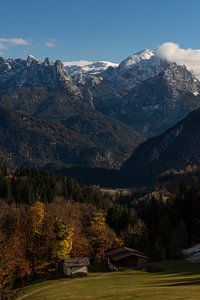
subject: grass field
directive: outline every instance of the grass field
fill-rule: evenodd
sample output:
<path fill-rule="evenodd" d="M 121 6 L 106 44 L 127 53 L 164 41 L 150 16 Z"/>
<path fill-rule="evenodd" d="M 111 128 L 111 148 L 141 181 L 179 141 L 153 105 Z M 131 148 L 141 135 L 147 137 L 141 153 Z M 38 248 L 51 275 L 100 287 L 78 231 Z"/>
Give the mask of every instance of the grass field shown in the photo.
<path fill-rule="evenodd" d="M 69 279 L 62 279 L 54 281 L 49 281 L 32 285 L 24 289 L 18 299 L 37 300 L 55 300 L 59 299 L 74 300 L 84 300 L 111 299 L 120 300 L 149 299 L 160 300 L 164 299 L 168 300 L 173 299 L 200 299 L 200 265 L 196 265 L 181 261 L 153 264 L 150 269 L 154 272 L 131 271 L 127 271 L 112 273 L 91 273 L 89 277 L 85 278 Z"/>

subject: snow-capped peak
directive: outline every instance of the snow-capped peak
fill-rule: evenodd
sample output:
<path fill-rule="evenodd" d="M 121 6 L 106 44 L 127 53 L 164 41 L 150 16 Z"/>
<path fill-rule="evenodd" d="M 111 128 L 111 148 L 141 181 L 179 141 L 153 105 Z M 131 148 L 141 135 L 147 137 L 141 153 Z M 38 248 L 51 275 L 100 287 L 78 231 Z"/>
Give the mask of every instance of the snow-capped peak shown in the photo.
<path fill-rule="evenodd" d="M 40 60 L 38 59 L 34 56 L 30 54 L 29 54 L 27 58 L 27 66 L 29 66 L 33 63 L 32 62 L 36 61 L 34 62 L 40 63 Z"/>
<path fill-rule="evenodd" d="M 147 49 L 145 49 L 139 52 L 134 54 L 133 57 L 138 60 L 144 60 L 149 59 L 156 54 L 155 53 L 155 52 L 151 50 Z"/>
<path fill-rule="evenodd" d="M 129 67 L 143 60 L 148 60 L 152 58 L 154 55 L 155 57 L 155 52 L 151 50 L 147 49 L 145 49 L 130 56 L 121 62 L 120 65 L 122 67 Z"/>
<path fill-rule="evenodd" d="M 119 64 L 108 61 L 98 61 L 100 62 L 95 62 L 91 64 L 86 66 L 88 69 L 88 71 L 100 72 L 105 70 L 110 67 L 114 67 L 112 68 L 118 67 Z M 87 69 L 86 70 L 87 72 Z"/>
<path fill-rule="evenodd" d="M 36 57 L 30 54 L 29 54 L 27 58 L 27 60 L 31 59 L 34 60 L 38 60 Z"/>

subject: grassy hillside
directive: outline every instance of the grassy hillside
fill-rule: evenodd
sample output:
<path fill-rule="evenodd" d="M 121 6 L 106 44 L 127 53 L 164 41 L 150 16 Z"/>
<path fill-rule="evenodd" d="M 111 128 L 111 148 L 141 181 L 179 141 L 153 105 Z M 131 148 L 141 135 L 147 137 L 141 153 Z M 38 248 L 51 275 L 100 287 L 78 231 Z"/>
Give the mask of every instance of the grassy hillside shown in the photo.
<path fill-rule="evenodd" d="M 115 273 L 91 273 L 89 277 L 85 278 L 71 279 L 63 279 L 49 282 L 35 284 L 26 288 L 18 299 L 36 300 L 45 299 L 64 299 L 73 300 L 86 299 L 90 300 L 101 299 L 113 299 L 117 300 L 140 299 L 152 299 L 156 300 L 165 299 L 198 299 L 200 291 L 200 265 L 195 265 L 182 261 L 172 262 L 158 263 L 150 265 L 150 270 L 153 272 L 131 271 L 127 271 Z"/>

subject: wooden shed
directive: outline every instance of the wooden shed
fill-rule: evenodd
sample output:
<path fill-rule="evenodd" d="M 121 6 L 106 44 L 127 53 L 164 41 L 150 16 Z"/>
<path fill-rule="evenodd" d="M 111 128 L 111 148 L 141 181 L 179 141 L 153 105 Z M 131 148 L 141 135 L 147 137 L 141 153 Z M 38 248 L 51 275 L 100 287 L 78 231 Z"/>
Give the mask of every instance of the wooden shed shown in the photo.
<path fill-rule="evenodd" d="M 148 257 L 146 256 L 141 252 L 135 249 L 133 249 L 126 247 L 122 247 L 118 248 L 112 249 L 107 252 L 107 262 L 110 269 L 114 271 L 118 271 L 121 268 L 142 269 L 146 269 Z"/>
<path fill-rule="evenodd" d="M 64 275 L 68 276 L 79 275 L 86 276 L 88 273 L 88 267 L 90 264 L 89 259 L 86 257 L 82 258 L 74 258 L 64 259 L 62 262 L 62 266 Z"/>

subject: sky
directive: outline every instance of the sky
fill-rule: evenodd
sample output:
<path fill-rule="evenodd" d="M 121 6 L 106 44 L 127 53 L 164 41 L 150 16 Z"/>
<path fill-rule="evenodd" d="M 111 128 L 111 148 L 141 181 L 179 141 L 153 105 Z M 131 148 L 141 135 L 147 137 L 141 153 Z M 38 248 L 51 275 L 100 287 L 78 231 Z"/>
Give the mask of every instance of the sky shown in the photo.
<path fill-rule="evenodd" d="M 184 50 L 190 48 L 196 51 L 195 53 L 199 55 L 198 49 L 200 49 L 200 19 L 199 15 L 200 9 L 200 0 L 194 0 L 94 0 L 0 0 L 0 55 L 4 57 L 17 58 L 26 58 L 29 53 L 41 59 L 48 57 L 65 61 L 78 60 L 88 60 L 92 61 L 105 60 L 109 60 L 115 62 L 119 62 L 131 54 L 146 48 L 155 49 L 160 45 L 166 42 L 179 44 L 178 50 Z"/>

